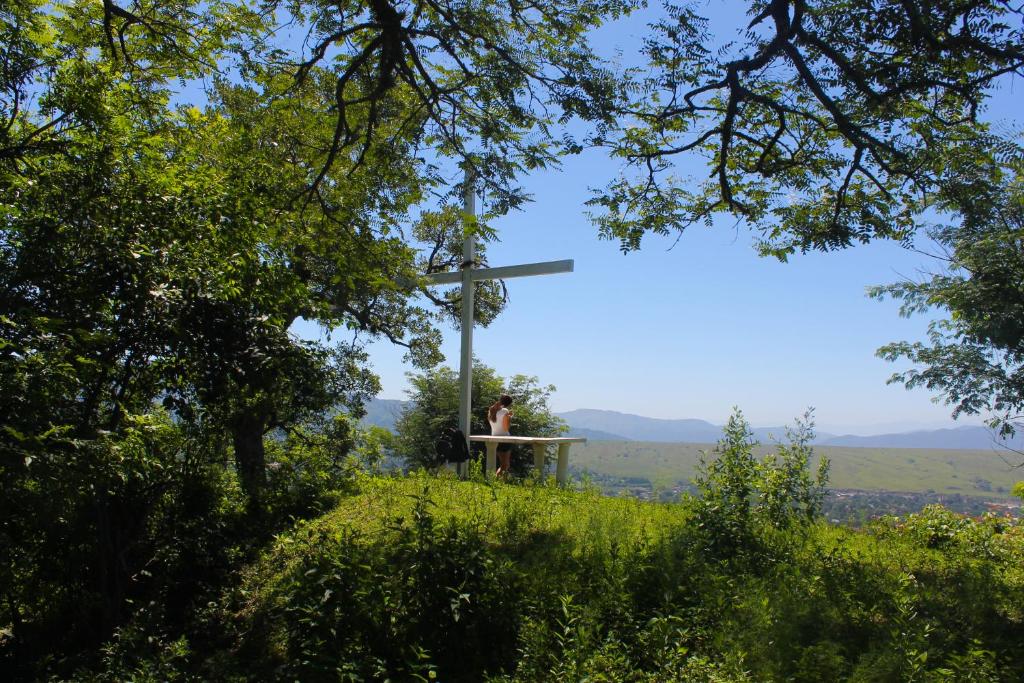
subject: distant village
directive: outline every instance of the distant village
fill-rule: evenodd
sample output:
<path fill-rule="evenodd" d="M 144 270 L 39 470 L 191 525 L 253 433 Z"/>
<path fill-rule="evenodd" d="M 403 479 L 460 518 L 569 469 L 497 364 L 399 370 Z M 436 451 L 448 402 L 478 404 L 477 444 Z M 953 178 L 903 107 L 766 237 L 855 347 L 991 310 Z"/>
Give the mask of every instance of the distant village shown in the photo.
<path fill-rule="evenodd" d="M 834 523 L 858 527 L 875 518 L 887 515 L 904 515 L 918 512 L 927 505 L 940 504 L 953 511 L 977 517 L 987 513 L 1018 518 L 1022 515 L 1021 501 L 1003 499 L 993 500 L 982 497 L 954 493 L 873 491 L 853 489 L 829 489 L 823 504 L 824 517 Z M 572 472 L 574 479 L 595 485 L 606 495 L 627 496 L 646 501 L 676 502 L 686 495 L 695 493 L 696 489 L 689 483 L 677 482 L 669 486 L 655 486 L 648 479 L 639 477 L 615 477 L 575 468 Z"/>

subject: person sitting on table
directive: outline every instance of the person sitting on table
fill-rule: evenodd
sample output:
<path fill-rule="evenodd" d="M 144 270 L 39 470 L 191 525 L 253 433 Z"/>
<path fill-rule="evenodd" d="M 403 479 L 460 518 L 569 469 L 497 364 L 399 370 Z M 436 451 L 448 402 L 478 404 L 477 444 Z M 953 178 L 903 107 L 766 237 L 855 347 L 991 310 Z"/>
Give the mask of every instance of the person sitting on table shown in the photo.
<path fill-rule="evenodd" d="M 510 435 L 510 421 L 512 414 L 508 407 L 512 404 L 512 398 L 506 394 L 502 394 L 498 400 L 488 408 L 488 419 L 491 429 L 491 434 L 497 436 L 505 436 Z M 499 464 L 496 474 L 500 476 L 507 474 L 511 468 L 511 457 L 512 445 L 508 443 L 500 443 L 497 447 L 497 455 L 499 459 Z"/>

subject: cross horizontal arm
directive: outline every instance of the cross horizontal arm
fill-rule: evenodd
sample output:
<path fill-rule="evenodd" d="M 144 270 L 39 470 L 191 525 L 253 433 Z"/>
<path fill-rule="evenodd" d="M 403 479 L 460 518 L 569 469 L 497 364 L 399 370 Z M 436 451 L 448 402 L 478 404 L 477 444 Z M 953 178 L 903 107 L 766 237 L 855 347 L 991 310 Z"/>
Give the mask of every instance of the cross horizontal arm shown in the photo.
<path fill-rule="evenodd" d="M 574 262 L 571 258 L 566 260 L 545 262 L 492 268 L 476 269 L 471 270 L 472 281 L 484 280 L 504 279 L 527 276 L 573 272 Z M 424 277 L 430 285 L 456 284 L 460 282 L 462 276 L 461 272 L 437 273 Z"/>

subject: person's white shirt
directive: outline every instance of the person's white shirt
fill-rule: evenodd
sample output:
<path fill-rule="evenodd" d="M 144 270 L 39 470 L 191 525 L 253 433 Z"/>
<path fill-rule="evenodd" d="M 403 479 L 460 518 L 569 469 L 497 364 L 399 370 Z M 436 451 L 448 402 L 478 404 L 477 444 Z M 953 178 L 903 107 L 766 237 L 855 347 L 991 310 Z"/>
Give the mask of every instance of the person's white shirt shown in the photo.
<path fill-rule="evenodd" d="M 506 422 L 506 418 L 510 413 L 509 409 L 505 407 L 502 407 L 496 411 L 495 420 L 489 420 L 492 435 L 510 435 L 510 433 L 505 426 Z"/>

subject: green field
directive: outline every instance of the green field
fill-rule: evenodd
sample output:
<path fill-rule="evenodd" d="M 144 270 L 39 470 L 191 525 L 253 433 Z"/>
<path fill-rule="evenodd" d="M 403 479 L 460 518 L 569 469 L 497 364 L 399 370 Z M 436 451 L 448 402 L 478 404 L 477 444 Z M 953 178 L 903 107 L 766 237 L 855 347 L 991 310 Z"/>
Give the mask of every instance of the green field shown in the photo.
<path fill-rule="evenodd" d="M 994 450 L 965 450 L 830 447 L 821 446 L 814 449 L 817 456 L 826 455 L 831 461 L 829 488 L 950 494 L 1006 499 L 1015 482 L 1024 479 L 1024 470 L 1011 468 Z M 570 463 L 579 470 L 610 477 L 646 479 L 655 487 L 666 488 L 689 483 L 696 474 L 701 452 L 713 453 L 714 444 L 593 441 L 587 444 L 574 446 Z M 756 452 L 760 456 L 770 451 L 772 447 L 761 445 Z"/>

